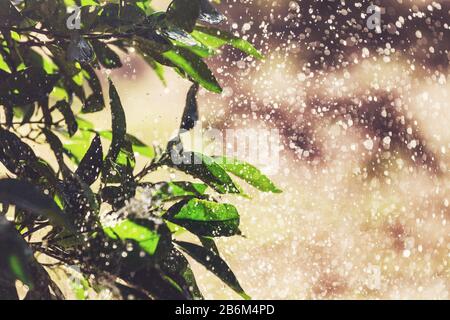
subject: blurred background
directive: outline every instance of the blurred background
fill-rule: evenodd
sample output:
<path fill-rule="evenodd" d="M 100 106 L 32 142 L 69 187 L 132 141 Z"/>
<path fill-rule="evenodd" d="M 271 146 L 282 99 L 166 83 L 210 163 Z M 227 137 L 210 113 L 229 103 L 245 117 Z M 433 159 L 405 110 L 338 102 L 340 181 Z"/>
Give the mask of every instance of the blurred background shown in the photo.
<path fill-rule="evenodd" d="M 221 9 L 229 18 L 223 26 L 250 41 L 266 55 L 262 61 L 256 61 L 228 48 L 208 62 L 225 90 L 220 96 L 201 91 L 199 101 L 203 127 L 228 128 L 274 128 L 279 130 L 282 142 L 278 172 L 271 177 L 282 190 L 282 194 L 251 193 L 252 199 L 230 199 L 238 208 L 242 217 L 241 228 L 245 236 L 220 239 L 217 244 L 246 291 L 255 299 L 324 299 L 407 298 L 448 299 L 450 294 L 450 171 L 450 87 L 449 80 L 450 40 L 450 1 L 407 0 L 357 1 L 222 0 Z M 162 84 L 148 66 L 136 56 L 130 55 L 121 69 L 113 71 L 111 75 L 121 95 L 129 123 L 129 132 L 146 142 L 164 144 L 179 124 L 189 83 L 167 70 L 167 87 Z M 204 268 L 193 262 L 200 287 L 207 299 L 239 298 Z M 373 3 L 381 7 L 381 32 L 367 28 L 367 8 Z M 153 1 L 155 7 L 165 9 L 169 1 Z M 106 117 L 98 122 L 107 129 L 111 120 Z"/>

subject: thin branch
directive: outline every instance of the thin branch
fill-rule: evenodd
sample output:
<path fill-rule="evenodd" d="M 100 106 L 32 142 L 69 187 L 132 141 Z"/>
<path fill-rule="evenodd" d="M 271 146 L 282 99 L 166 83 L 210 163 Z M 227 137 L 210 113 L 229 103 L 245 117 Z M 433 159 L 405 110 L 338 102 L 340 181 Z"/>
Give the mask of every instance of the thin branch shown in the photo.
<path fill-rule="evenodd" d="M 35 33 L 44 35 L 50 38 L 70 40 L 71 36 L 70 35 L 62 34 L 47 30 L 33 27 L 27 28 L 19 28 L 11 26 L 1 28 L 2 30 L 13 31 L 19 33 Z M 133 33 L 110 33 L 106 34 L 90 33 L 86 33 L 81 35 L 86 39 L 102 39 L 123 38 L 128 39 L 133 37 Z M 32 45 L 39 45 L 35 41 Z M 44 43 L 46 41 L 41 41 Z"/>
<path fill-rule="evenodd" d="M 153 171 L 154 171 L 163 165 L 164 164 L 159 161 L 158 162 L 154 162 L 148 165 L 141 170 L 135 177 L 135 179 L 139 181 L 143 179 L 146 175 Z"/>

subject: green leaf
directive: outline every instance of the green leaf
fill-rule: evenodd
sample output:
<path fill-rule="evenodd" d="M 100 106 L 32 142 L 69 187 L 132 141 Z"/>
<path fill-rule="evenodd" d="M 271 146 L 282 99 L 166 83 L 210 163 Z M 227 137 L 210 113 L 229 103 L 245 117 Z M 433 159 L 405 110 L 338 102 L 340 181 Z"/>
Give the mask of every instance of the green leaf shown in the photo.
<path fill-rule="evenodd" d="M 33 150 L 30 146 L 25 143 L 18 137 L 13 133 L 6 130 L 0 128 L 0 139 L 1 143 L 0 150 L 0 162 L 11 172 L 19 176 L 24 175 L 28 177 L 34 176 L 33 175 L 29 168 L 30 164 L 36 162 L 37 158 Z"/>
<path fill-rule="evenodd" d="M 211 237 L 209 237 L 199 236 L 199 239 L 202 245 L 207 249 L 217 255 L 220 255 L 216 244 L 213 238 Z"/>
<path fill-rule="evenodd" d="M 192 31 L 192 36 L 198 41 L 208 47 L 214 49 L 218 49 L 227 44 L 232 46 L 247 54 L 256 58 L 257 59 L 262 59 L 263 55 L 251 44 L 245 40 L 235 36 L 228 32 L 214 28 L 210 27 L 202 26 L 197 26 L 193 32 Z"/>
<path fill-rule="evenodd" d="M 150 255 L 154 255 L 158 246 L 160 236 L 157 232 L 152 230 L 128 219 L 123 221 L 112 227 L 104 227 L 104 231 L 109 237 L 113 239 L 132 240 L 136 241 L 142 249 Z"/>
<path fill-rule="evenodd" d="M 0 105 L 3 104 L 22 105 L 38 101 L 47 96 L 52 90 L 58 79 L 58 75 L 49 75 L 42 69 L 30 68 L 19 72 L 10 74 L 6 77 L 0 79 Z"/>
<path fill-rule="evenodd" d="M 148 158 L 153 159 L 155 156 L 155 151 L 153 147 L 147 145 L 136 137 L 132 135 L 127 133 L 125 137 L 125 141 L 131 144 L 133 148 L 133 152 L 134 152 Z M 97 133 L 102 137 L 111 141 L 113 136 L 112 131 L 104 130 L 100 131 L 93 131 Z"/>
<path fill-rule="evenodd" d="M 109 80 L 110 89 L 109 93 L 112 119 L 112 133 L 111 144 L 105 159 L 105 163 L 103 168 L 102 181 L 112 181 L 112 179 L 121 175 L 119 171 L 128 167 L 128 162 L 134 163 L 134 158 L 132 154 L 128 154 L 129 150 L 127 149 L 126 136 L 126 120 L 124 111 L 118 94 L 113 82 Z M 123 157 L 125 157 L 125 167 L 117 163 L 118 159 L 123 163 Z"/>
<path fill-rule="evenodd" d="M 75 173 L 88 185 L 92 185 L 98 177 L 103 165 L 103 153 L 101 141 L 99 135 L 96 135 L 93 140 L 88 150 L 81 161 Z"/>
<path fill-rule="evenodd" d="M 108 69 L 118 68 L 122 67 L 122 63 L 119 56 L 107 45 L 100 41 L 96 40 L 91 42 L 93 43 L 92 44 L 94 49 L 96 53 L 96 55 L 101 65 Z"/>
<path fill-rule="evenodd" d="M 50 58 L 42 54 L 37 52 L 32 48 L 21 48 L 20 53 L 23 59 L 25 66 L 36 69 L 42 69 L 48 74 L 53 74 L 59 69 Z"/>
<path fill-rule="evenodd" d="M 155 151 L 153 147 L 147 145 L 140 140 L 134 136 L 130 134 L 127 134 L 125 139 L 131 143 L 133 147 L 133 151 L 139 154 L 148 158 L 153 159 L 155 156 Z"/>
<path fill-rule="evenodd" d="M 167 83 L 165 77 L 165 71 L 163 65 L 162 65 L 148 55 L 143 53 L 140 55 L 142 55 L 144 59 L 147 63 L 153 70 L 156 74 L 157 76 L 163 84 L 165 86 L 167 86 Z"/>
<path fill-rule="evenodd" d="M 199 17 L 200 13 L 200 0 L 173 0 L 170 4 L 167 10 L 167 21 L 171 24 L 176 26 L 188 32 L 192 32 Z"/>
<path fill-rule="evenodd" d="M 139 185 L 143 187 L 149 186 L 156 189 L 154 197 L 159 199 L 163 201 L 167 201 L 182 197 L 195 196 L 203 196 L 207 188 L 207 185 L 200 183 L 196 183 L 181 181 L 176 181 L 174 182 L 162 182 L 154 184 L 149 184 L 143 183 Z"/>
<path fill-rule="evenodd" d="M 144 58 L 153 56 L 153 54 L 158 53 L 164 52 L 170 50 L 173 46 L 171 42 L 162 35 L 162 32 L 156 31 L 152 28 L 141 31 L 137 32 L 134 38 L 136 42 L 137 47 L 139 51 Z M 152 17 L 151 15 L 148 19 Z"/>
<path fill-rule="evenodd" d="M 55 155 L 57 161 L 60 169 L 62 173 L 65 178 L 72 173 L 70 170 L 67 166 L 64 161 L 64 147 L 59 137 L 51 131 L 45 128 L 42 129 L 42 130 L 50 147 Z"/>
<path fill-rule="evenodd" d="M 18 107 L 16 107 L 15 112 L 17 109 L 22 117 L 21 125 L 29 122 L 34 114 L 34 113 L 36 109 L 36 105 L 33 103 L 31 104 L 29 104 Z"/>
<path fill-rule="evenodd" d="M 92 0 L 82 0 L 81 3 L 81 10 L 80 14 L 82 30 L 87 32 L 92 30 L 98 22 L 99 18 L 99 14 L 102 10 L 96 2 Z"/>
<path fill-rule="evenodd" d="M 170 251 L 166 258 L 162 261 L 161 266 L 162 270 L 168 275 L 175 284 L 182 292 L 189 293 L 192 299 L 197 300 L 203 300 L 203 296 L 199 289 L 194 275 L 185 256 L 177 249 L 173 247 Z"/>
<path fill-rule="evenodd" d="M 236 159 L 232 159 L 224 157 L 213 157 L 214 161 L 227 171 L 242 179 L 259 190 L 265 192 L 281 193 L 282 191 L 274 185 L 272 181 L 258 169 L 252 165 L 248 163 L 243 162 Z"/>
<path fill-rule="evenodd" d="M 199 88 L 198 84 L 194 83 L 189 90 L 187 95 L 185 108 L 182 116 L 182 120 L 180 125 L 180 129 L 187 131 L 194 128 L 195 124 L 199 119 L 198 105 L 197 100 L 197 95 Z"/>
<path fill-rule="evenodd" d="M 81 160 L 86 153 L 89 147 L 89 140 L 74 139 L 64 144 L 64 153 L 68 155 L 72 162 L 78 165 L 81 161 Z"/>
<path fill-rule="evenodd" d="M 26 274 L 22 264 L 18 256 L 13 254 L 9 256 L 9 261 L 8 261 L 12 272 L 17 276 L 17 278 L 27 284 L 28 284 L 32 283 L 26 278 L 28 278 Z"/>
<path fill-rule="evenodd" d="M 180 204 L 177 204 L 170 208 L 164 217 L 168 220 L 185 228 L 195 234 L 201 236 L 219 237 L 220 236 L 230 236 L 240 234 L 239 226 L 240 218 L 236 208 L 232 205 L 213 202 L 194 198 L 185 203 L 185 201 L 181 202 L 182 205 L 180 209 Z"/>
<path fill-rule="evenodd" d="M 218 192 L 223 194 L 226 193 L 232 193 L 239 194 L 240 191 L 225 170 L 210 157 L 194 152 L 185 152 L 179 153 L 173 148 L 170 152 L 170 157 L 163 163 L 169 166 L 175 168 L 201 180 Z"/>
<path fill-rule="evenodd" d="M 180 248 L 198 262 L 204 266 L 222 280 L 226 284 L 243 298 L 247 300 L 252 299 L 245 292 L 242 288 L 238 281 L 236 277 L 227 264 L 220 256 L 209 250 L 201 246 L 187 242 L 181 241 L 174 241 Z"/>
<path fill-rule="evenodd" d="M 83 66 L 84 71 L 84 77 L 86 78 L 93 93 L 88 97 L 82 107 L 82 113 L 91 113 L 99 111 L 104 109 L 105 105 L 103 93 L 100 81 L 95 71 L 89 66 Z"/>
<path fill-rule="evenodd" d="M 218 12 L 216 8 L 211 4 L 210 0 L 200 0 L 200 14 L 199 19 L 200 21 L 212 24 L 218 24 L 225 20 L 225 16 Z"/>
<path fill-rule="evenodd" d="M 110 101 L 112 120 L 112 141 L 106 158 L 115 161 L 120 152 L 121 147 L 122 147 L 125 140 L 126 132 L 126 120 L 125 113 L 122 106 L 119 96 L 113 82 L 109 80 L 110 89 L 109 93 L 110 97 Z"/>
<path fill-rule="evenodd" d="M 211 71 L 206 64 L 198 56 L 186 49 L 182 48 L 177 48 L 177 49 L 168 51 L 161 54 L 163 57 L 171 62 L 176 66 L 186 73 L 190 78 L 201 85 L 206 89 L 213 92 L 217 93 L 221 93 L 222 89 L 214 76 Z"/>
<path fill-rule="evenodd" d="M 58 111 L 60 111 L 63 116 L 66 123 L 69 135 L 69 136 L 73 136 L 75 134 L 78 129 L 78 125 L 73 112 L 71 109 L 70 104 L 64 100 L 63 100 L 56 102 L 55 106 Z"/>
<path fill-rule="evenodd" d="M 9 66 L 6 62 L 1 54 L 0 55 L 0 70 L 3 70 L 7 72 L 7 73 L 11 73 L 12 72 Z"/>
<path fill-rule="evenodd" d="M 14 285 L 14 280 L 18 279 L 33 289 L 34 285 L 32 280 L 33 276 L 30 269 L 30 265 L 34 260 L 32 251 L 16 230 L 11 222 L 7 221 L 4 216 L 0 216 L 0 270 L 3 272 L 0 272 L 0 299 L 9 298 L 7 297 L 3 297 L 4 290 L 2 290 L 5 285 L 5 280 Z"/>
<path fill-rule="evenodd" d="M 1 1 L 0 2 L 0 27 L 9 27 L 17 25 L 23 20 L 23 18 L 20 13 L 12 4 L 9 0 L 7 1 L 3 0 Z"/>
<path fill-rule="evenodd" d="M 43 193 L 32 184 L 28 182 L 12 179 L 2 179 L 0 182 L 0 202 L 12 204 L 19 208 L 37 216 L 42 216 L 46 217 L 51 221 L 53 225 L 63 227 L 70 231 L 74 231 L 74 226 L 71 220 L 56 204 L 53 199 Z"/>
<path fill-rule="evenodd" d="M 134 155 L 133 148 L 132 144 L 127 140 L 126 139 L 116 160 L 116 164 L 123 166 L 128 166 L 133 169 L 135 168 L 136 160 Z"/>
<path fill-rule="evenodd" d="M 135 195 L 135 189 L 131 188 L 132 187 L 125 184 L 123 184 L 119 186 L 109 186 L 102 188 L 101 193 L 101 197 L 103 201 L 111 205 L 113 210 L 118 210 L 125 206 L 127 200 L 128 200 Z"/>

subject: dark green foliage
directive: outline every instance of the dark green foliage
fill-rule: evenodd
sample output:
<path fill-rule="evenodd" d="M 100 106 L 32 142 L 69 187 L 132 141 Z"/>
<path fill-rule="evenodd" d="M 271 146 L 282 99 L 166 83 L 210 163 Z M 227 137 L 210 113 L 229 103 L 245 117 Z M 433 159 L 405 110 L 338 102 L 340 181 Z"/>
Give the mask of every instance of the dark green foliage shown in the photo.
<path fill-rule="evenodd" d="M 102 144 L 100 138 L 98 134 L 96 134 L 90 146 L 85 155 L 79 164 L 75 174 L 79 176 L 87 185 L 91 185 L 97 180 L 98 176 L 101 171 L 103 164 L 103 155 Z"/>
<path fill-rule="evenodd" d="M 231 270 L 223 259 L 215 252 L 207 248 L 191 243 L 180 241 L 174 242 L 184 251 L 197 261 L 205 266 L 205 267 L 216 275 L 224 282 L 245 299 L 248 299 L 249 297 L 242 288 L 237 279 Z"/>
<path fill-rule="evenodd" d="M 154 299 L 203 299 L 185 254 L 197 260 L 244 298 L 248 298 L 232 271 L 221 257 L 214 241 L 216 237 L 239 235 L 240 215 L 234 205 L 217 202 L 216 194 L 241 194 L 241 189 L 231 178 L 228 171 L 263 191 L 280 191 L 254 167 L 244 163 L 223 165 L 216 159 L 184 150 L 178 138 L 171 141 L 164 152 L 145 144 L 127 131 L 126 113 L 120 99 L 119 90 L 109 78 L 109 103 L 105 105 L 105 97 L 97 69 L 122 67 L 122 56 L 133 47 L 164 81 L 163 66 L 171 67 L 194 83 L 188 93 L 180 131 L 191 130 L 199 118 L 197 94 L 200 87 L 215 92 L 221 92 L 220 85 L 203 59 L 216 53 L 216 49 L 228 43 L 257 58 L 261 55 L 252 45 L 214 27 L 202 25 L 220 23 L 225 18 L 208 0 L 174 0 L 166 12 L 153 12 L 149 0 L 131 1 L 73 1 L 81 6 L 81 22 L 79 31 L 67 29 L 67 7 L 72 1 L 56 0 L 26 0 L 14 5 L 8 0 L 0 0 L 0 103 L 6 121 L 0 126 L 0 159 L 4 178 L 0 180 L 0 299 L 19 299 L 14 285 L 17 279 L 28 286 L 25 299 L 65 299 L 63 294 L 49 276 L 47 267 L 35 260 L 35 253 L 40 253 L 67 267 L 76 266 L 81 271 L 83 288 L 97 291 L 113 287 L 117 298 Z M 184 172 L 202 182 L 178 181 L 150 182 L 148 174 L 162 167 Z M 97 130 L 93 124 L 83 119 L 82 114 L 100 112 L 106 108 L 112 114 L 111 130 Z M 179 229 L 190 233 L 199 239 L 200 245 L 177 240 Z M 135 154 L 148 158 L 149 163 L 140 172 L 136 168 Z M 38 144 L 46 148 L 45 159 L 38 157 L 32 149 Z"/>
<path fill-rule="evenodd" d="M 196 96 L 199 88 L 197 83 L 194 83 L 191 87 L 187 95 L 186 107 L 183 114 L 181 123 L 180 128 L 182 130 L 189 130 L 195 127 L 195 122 L 199 120 L 199 115 L 198 111 L 197 98 Z"/>

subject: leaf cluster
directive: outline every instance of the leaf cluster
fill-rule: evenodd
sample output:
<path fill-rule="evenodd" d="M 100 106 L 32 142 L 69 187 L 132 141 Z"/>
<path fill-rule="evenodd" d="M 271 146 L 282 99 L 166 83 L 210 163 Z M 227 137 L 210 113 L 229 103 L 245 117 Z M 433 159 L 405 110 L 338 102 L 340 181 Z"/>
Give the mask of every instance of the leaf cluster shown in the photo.
<path fill-rule="evenodd" d="M 0 160 L 8 177 L 0 180 L 0 201 L 3 209 L 0 215 L 0 299 L 17 299 L 16 279 L 27 285 L 26 299 L 65 299 L 64 294 L 48 274 L 56 267 L 78 267 L 82 281 L 80 298 L 87 298 L 87 292 L 108 289 L 118 298 L 151 299 L 203 299 L 186 255 L 202 264 L 244 298 L 248 296 L 217 249 L 214 239 L 241 234 L 239 227 L 240 217 L 235 206 L 219 201 L 222 194 L 244 195 L 242 189 L 231 176 L 236 176 L 264 192 L 280 192 L 268 178 L 252 165 L 232 159 L 214 158 L 185 150 L 172 140 L 165 149 L 147 145 L 127 131 L 127 122 L 120 96 L 112 80 L 108 80 L 108 96 L 104 92 L 98 70 L 120 68 L 125 54 L 135 51 L 151 66 L 164 82 L 164 67 L 172 68 L 193 83 L 188 94 L 180 130 L 191 130 L 198 119 L 197 93 L 200 86 L 214 92 L 221 92 L 220 85 L 204 60 L 218 53 L 222 45 L 231 45 L 259 59 L 261 55 L 251 44 L 215 27 L 226 18 L 207 0 L 173 0 L 165 12 L 154 12 L 148 0 L 112 1 L 80 0 L 35 0 L 13 1 L 0 1 L 0 104 L 3 108 L 5 121 L 0 126 Z M 148 174 L 160 168 L 182 171 L 197 181 L 151 181 Z M 112 121 L 110 130 L 98 130 L 94 124 L 84 119 L 82 114 L 98 112 L 109 109 Z M 81 6 L 80 29 L 73 30 L 66 28 L 72 5 Z M 34 144 L 46 145 L 52 153 L 45 159 L 38 156 L 33 149 Z M 197 243 L 182 241 L 179 237 L 181 230 L 198 238 Z M 148 158 L 148 164 L 141 170 L 136 169 L 136 155 Z M 173 152 L 192 162 L 174 163 Z M 45 264 L 38 257 L 44 256 L 52 262 Z"/>

